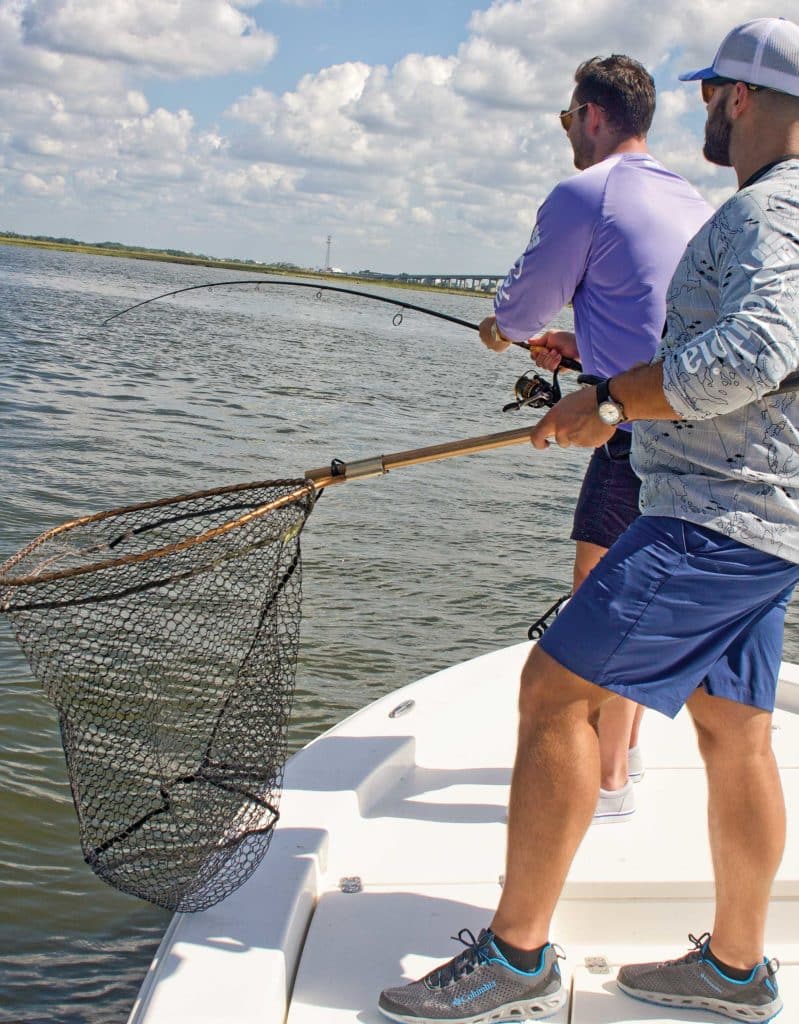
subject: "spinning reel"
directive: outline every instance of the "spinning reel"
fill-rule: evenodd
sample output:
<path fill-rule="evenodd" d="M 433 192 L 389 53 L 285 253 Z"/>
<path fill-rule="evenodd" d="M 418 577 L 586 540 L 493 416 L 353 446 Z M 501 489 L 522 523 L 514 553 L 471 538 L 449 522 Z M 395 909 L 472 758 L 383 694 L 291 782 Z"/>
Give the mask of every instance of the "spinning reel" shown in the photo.
<path fill-rule="evenodd" d="M 550 408 L 560 401 L 562 394 L 558 379 L 559 370 L 563 368 L 579 371 L 583 370 L 581 364 L 576 360 L 564 356 L 558 367 L 554 370 L 551 384 L 533 370 L 528 371 L 519 377 L 514 385 L 515 400 L 503 406 L 502 412 L 517 411 L 526 406 L 534 408 Z M 581 385 L 597 384 L 600 378 L 580 373 L 577 379 Z"/>
<path fill-rule="evenodd" d="M 517 411 L 526 406 L 534 408 L 549 408 L 555 405 L 562 397 L 561 389 L 557 379 L 559 367 L 557 368 L 550 383 L 533 370 L 528 371 L 519 377 L 514 385 L 515 400 L 503 406 L 502 412 Z"/>

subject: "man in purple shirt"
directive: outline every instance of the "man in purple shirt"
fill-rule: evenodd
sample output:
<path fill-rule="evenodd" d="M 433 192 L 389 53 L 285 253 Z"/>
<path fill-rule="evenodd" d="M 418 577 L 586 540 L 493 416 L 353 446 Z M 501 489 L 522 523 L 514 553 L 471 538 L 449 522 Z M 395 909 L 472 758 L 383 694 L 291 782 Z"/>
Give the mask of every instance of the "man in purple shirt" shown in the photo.
<path fill-rule="evenodd" d="M 543 367 L 554 370 L 563 355 L 579 359 L 585 372 L 606 378 L 653 357 L 665 320 L 665 290 L 688 241 L 711 215 L 712 209 L 684 179 L 662 166 L 647 151 L 646 135 L 655 110 L 655 89 L 651 76 L 639 63 L 624 55 L 589 59 L 578 68 L 568 109 L 560 114 L 580 173 L 556 185 L 539 210 L 529 244 L 497 291 L 494 314 L 481 323 L 481 340 L 496 352 L 540 332 L 567 303 L 573 302 L 575 332 L 549 331 L 534 340 L 533 358 Z M 631 430 L 622 424 L 612 438 L 592 454 L 577 504 L 571 537 L 576 543 L 573 584 L 575 590 L 638 513 L 639 481 L 629 465 Z M 622 821 L 635 810 L 632 783 L 643 773 L 636 739 L 642 709 L 621 696 L 603 706 L 598 725 L 601 760 L 600 794 L 595 822 Z"/>

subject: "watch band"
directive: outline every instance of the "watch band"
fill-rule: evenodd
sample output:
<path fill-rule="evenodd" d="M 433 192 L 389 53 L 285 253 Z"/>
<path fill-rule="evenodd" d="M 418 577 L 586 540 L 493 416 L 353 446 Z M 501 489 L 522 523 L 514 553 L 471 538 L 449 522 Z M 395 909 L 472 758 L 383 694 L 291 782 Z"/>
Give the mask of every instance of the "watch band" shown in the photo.
<path fill-rule="evenodd" d="M 611 378 L 607 378 L 601 380 L 596 387 L 597 406 L 609 402 L 618 408 L 621 415 L 621 422 L 626 421 L 626 416 L 623 405 L 611 395 L 610 388 Z"/>

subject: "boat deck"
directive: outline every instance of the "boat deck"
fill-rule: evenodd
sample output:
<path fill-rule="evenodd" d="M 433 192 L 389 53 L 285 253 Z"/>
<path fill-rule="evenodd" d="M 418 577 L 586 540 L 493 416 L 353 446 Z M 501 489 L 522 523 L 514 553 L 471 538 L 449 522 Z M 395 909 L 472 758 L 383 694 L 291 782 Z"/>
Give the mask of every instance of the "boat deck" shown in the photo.
<path fill-rule="evenodd" d="M 439 672 L 371 705 L 301 751 L 288 764 L 279 828 L 262 866 L 242 888 L 209 912 L 175 916 L 131 1016 L 131 1024 L 178 1024 L 183 1021 L 240 1024 L 376 1024 L 385 1020 L 375 1007 L 379 989 L 417 977 L 463 948 L 449 938 L 465 927 L 476 933 L 488 923 L 498 898 L 504 861 L 506 807 L 516 728 L 516 700 L 519 671 L 530 644 L 521 644 Z M 682 712 L 674 722 L 649 711 L 643 720 L 641 743 L 647 772 L 636 788 L 637 813 L 624 823 L 591 827 L 572 867 L 550 936 L 568 953 L 562 965 L 572 999 L 552 1020 L 560 1024 L 718 1023 L 718 1015 L 666 1010 L 632 1000 L 616 989 L 615 972 L 620 963 L 678 956 L 688 948 L 687 932 L 700 934 L 712 925 L 713 884 L 706 826 L 704 775 L 688 715 Z M 782 961 L 778 979 L 785 1003 L 799 1016 L 799 821 L 793 814 L 770 915 L 768 953 Z M 789 808 L 799 807 L 799 671 L 785 665 L 773 737 Z M 415 704 L 394 719 L 388 714 L 407 700 Z"/>

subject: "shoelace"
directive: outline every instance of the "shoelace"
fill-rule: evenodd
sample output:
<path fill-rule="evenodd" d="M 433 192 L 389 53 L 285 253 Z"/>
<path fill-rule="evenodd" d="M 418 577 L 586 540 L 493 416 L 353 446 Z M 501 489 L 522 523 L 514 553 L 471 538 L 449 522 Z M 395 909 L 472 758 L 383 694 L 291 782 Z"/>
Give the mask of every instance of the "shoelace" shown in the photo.
<path fill-rule="evenodd" d="M 663 962 L 660 966 L 672 966 L 678 964 L 685 964 L 695 962 L 698 960 L 706 959 L 704 956 L 705 947 L 710 943 L 711 935 L 708 931 L 696 938 L 691 932 L 688 937 L 694 947 L 681 957 Z M 764 964 L 772 977 L 776 973 L 780 966 L 779 960 L 774 958 L 764 960 Z"/>
<path fill-rule="evenodd" d="M 711 937 L 710 933 L 705 932 L 698 938 L 689 932 L 688 938 L 695 947 L 682 956 L 674 959 L 663 962 L 662 966 L 672 966 L 677 964 L 690 963 L 703 958 L 704 949 Z"/>
<path fill-rule="evenodd" d="M 465 975 L 471 974 L 479 964 L 490 962 L 490 957 L 487 948 L 493 939 L 493 933 L 489 930 L 483 928 L 476 939 L 470 929 L 464 928 L 459 931 L 458 935 L 450 938 L 461 943 L 467 948 L 446 964 L 431 973 L 426 980 L 431 988 L 444 988 L 456 982 Z"/>

